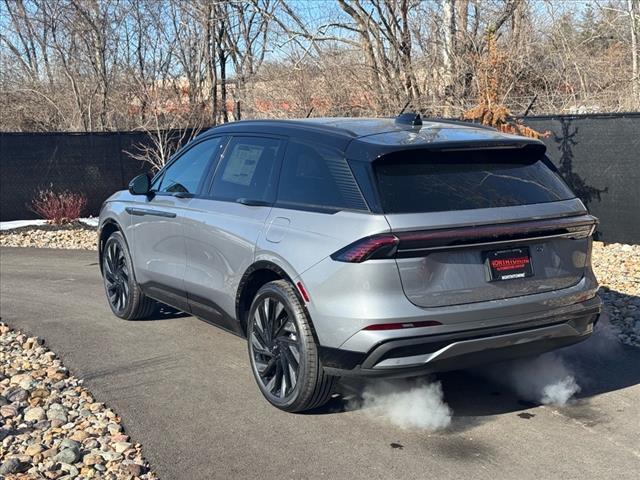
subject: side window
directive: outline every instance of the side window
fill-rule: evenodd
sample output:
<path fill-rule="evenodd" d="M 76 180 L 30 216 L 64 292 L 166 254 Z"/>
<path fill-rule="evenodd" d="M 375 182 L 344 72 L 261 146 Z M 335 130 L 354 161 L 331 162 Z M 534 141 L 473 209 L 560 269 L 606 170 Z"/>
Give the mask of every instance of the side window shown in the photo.
<path fill-rule="evenodd" d="M 215 199 L 236 201 L 241 198 L 260 201 L 271 201 L 277 163 L 282 147 L 283 142 L 276 139 L 256 137 L 234 137 L 229 143 L 216 171 L 210 195 Z"/>
<path fill-rule="evenodd" d="M 218 151 L 222 142 L 222 138 L 212 138 L 199 143 L 180 156 L 175 162 L 168 166 L 157 183 L 156 191 L 160 192 L 175 193 L 188 193 L 195 194 L 201 181 L 206 174 L 206 170 L 210 160 Z"/>
<path fill-rule="evenodd" d="M 343 154 L 338 151 L 318 145 L 290 141 L 285 156 L 281 172 L 278 191 L 278 204 L 285 206 L 308 206 L 333 209 L 367 210 L 366 204 Z"/>

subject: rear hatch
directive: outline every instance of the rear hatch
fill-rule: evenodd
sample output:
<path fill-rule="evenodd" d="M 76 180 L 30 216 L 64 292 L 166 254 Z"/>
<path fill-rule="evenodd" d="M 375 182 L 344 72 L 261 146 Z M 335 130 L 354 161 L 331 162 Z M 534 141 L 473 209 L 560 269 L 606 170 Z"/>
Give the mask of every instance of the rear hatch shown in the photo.
<path fill-rule="evenodd" d="M 579 283 L 589 265 L 590 237 L 595 227 L 595 218 L 588 215 L 582 203 L 577 199 L 539 148 L 508 148 L 468 149 L 449 151 L 406 150 L 385 155 L 374 162 L 372 166 L 381 205 L 393 233 L 398 239 L 395 256 L 405 294 L 410 301 L 422 307 L 436 307 L 502 299 L 566 288 Z"/>

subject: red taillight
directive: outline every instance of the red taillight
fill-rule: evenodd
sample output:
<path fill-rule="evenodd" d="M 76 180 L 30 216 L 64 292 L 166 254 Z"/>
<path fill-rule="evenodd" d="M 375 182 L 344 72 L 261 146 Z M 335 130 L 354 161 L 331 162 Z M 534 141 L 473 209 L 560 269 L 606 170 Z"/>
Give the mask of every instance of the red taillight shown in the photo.
<path fill-rule="evenodd" d="M 392 257 L 399 242 L 398 238 L 394 235 L 389 233 L 376 235 L 364 238 L 349 245 L 331 255 L 331 258 L 338 261 L 353 263 L 359 263 L 372 258 L 387 258 Z"/>
<path fill-rule="evenodd" d="M 495 245 L 557 237 L 575 239 L 585 238 L 592 235 L 597 224 L 597 219 L 590 215 L 580 215 L 576 216 L 538 220 L 531 220 L 499 224 L 479 225 L 437 229 L 378 234 L 363 238 L 330 255 L 332 259 L 344 262 L 358 263 L 371 259 L 403 258 L 427 255 L 432 250 L 451 250 L 459 248 L 475 248 L 479 246 Z"/>
<path fill-rule="evenodd" d="M 384 330 L 390 330 L 411 328 L 415 328 L 431 326 L 437 326 L 442 324 L 437 321 L 419 321 L 417 322 L 394 323 L 380 324 L 375 324 L 365 327 L 364 330 L 371 330 L 375 331 Z"/>

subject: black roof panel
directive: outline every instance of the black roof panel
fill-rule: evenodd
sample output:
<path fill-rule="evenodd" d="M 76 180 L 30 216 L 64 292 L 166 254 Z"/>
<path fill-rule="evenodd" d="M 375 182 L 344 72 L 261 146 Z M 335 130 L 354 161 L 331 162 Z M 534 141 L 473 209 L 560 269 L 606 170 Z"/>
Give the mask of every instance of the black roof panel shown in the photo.
<path fill-rule="evenodd" d="M 309 136 L 317 140 L 319 136 L 326 135 L 326 140 L 345 147 L 350 143 L 349 150 L 358 158 L 374 158 L 394 150 L 409 148 L 445 149 L 456 148 L 479 148 L 516 147 L 532 146 L 543 153 L 545 148 L 541 141 L 516 135 L 505 134 L 486 126 L 456 121 L 423 119 L 423 124 L 419 126 L 397 124 L 393 118 L 317 118 L 282 120 L 248 120 L 224 124 L 209 130 L 207 134 L 235 132 Z"/>
<path fill-rule="evenodd" d="M 238 131 L 257 132 L 277 134 L 294 129 L 299 131 L 304 130 L 317 133 L 322 132 L 334 135 L 339 135 L 343 137 L 354 138 L 358 137 L 357 133 L 344 128 L 340 128 L 328 123 L 315 122 L 310 119 L 288 119 L 284 120 L 278 119 L 266 119 L 262 120 L 245 120 L 226 123 L 209 129 L 206 133 L 229 132 Z"/>
<path fill-rule="evenodd" d="M 411 139 L 416 132 L 421 132 L 422 141 L 431 142 L 439 136 L 433 132 L 443 132 L 439 137 L 454 137 L 459 138 L 463 136 L 490 138 L 511 137 L 484 125 L 452 120 L 423 119 L 423 126 L 410 126 L 396 123 L 394 118 L 379 118 L 325 117 L 321 118 L 289 119 L 283 120 L 276 119 L 246 120 L 224 124 L 209 130 L 234 129 L 240 129 L 249 128 L 253 130 L 259 128 L 264 128 L 266 134 L 270 129 L 293 128 L 308 128 L 316 130 L 324 130 L 331 133 L 336 133 L 355 138 L 393 132 L 397 132 L 395 138 L 399 140 L 403 135 Z"/>

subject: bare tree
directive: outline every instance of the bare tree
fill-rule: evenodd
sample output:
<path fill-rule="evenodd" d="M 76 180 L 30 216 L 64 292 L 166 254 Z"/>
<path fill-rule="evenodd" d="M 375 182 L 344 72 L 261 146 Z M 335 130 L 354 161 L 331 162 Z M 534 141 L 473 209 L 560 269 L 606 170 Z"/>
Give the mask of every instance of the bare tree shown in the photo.
<path fill-rule="evenodd" d="M 632 89 L 636 108 L 640 109 L 640 79 L 638 55 L 639 55 L 638 34 L 639 27 L 638 27 L 640 12 L 640 0 L 627 0 L 627 8 L 628 8 L 631 43 L 632 71 Z"/>
<path fill-rule="evenodd" d="M 596 0 L 587 4 L 554 0 L 336 0 L 319 3 L 279 0 L 0 0 L 0 102 L 0 128 L 7 130 L 42 130 L 101 131 L 117 129 L 167 130 L 214 124 L 238 118 L 233 106 L 241 102 L 244 117 L 278 117 L 314 115 L 391 115 L 409 100 L 412 108 L 431 115 L 459 116 L 481 100 L 490 32 L 502 57 L 498 101 L 514 113 L 532 109 L 549 113 L 632 110 L 640 108 L 639 22 L 640 0 Z"/>
<path fill-rule="evenodd" d="M 195 137 L 205 127 L 203 115 L 186 108 L 184 114 L 167 116 L 162 113 L 165 109 L 162 104 L 162 91 L 156 89 L 151 93 L 152 97 L 147 100 L 150 107 L 150 113 L 145 124 L 139 126 L 139 130 L 145 131 L 148 135 L 149 142 L 142 142 L 134 145 L 132 150 L 124 152 L 133 159 L 146 163 L 152 171 L 156 171 L 163 167 L 177 149 Z"/>
<path fill-rule="evenodd" d="M 79 36 L 80 44 L 84 46 L 84 52 L 93 71 L 100 102 L 99 115 L 100 129 L 104 130 L 110 127 L 108 118 L 109 110 L 108 106 L 115 64 L 115 53 L 118 49 L 120 12 L 116 7 L 118 5 L 110 0 L 70 0 L 75 14 L 72 17 L 74 21 L 74 34 Z"/>
<path fill-rule="evenodd" d="M 246 95 L 246 89 L 248 84 L 254 77 L 264 61 L 268 46 L 269 29 L 275 2 L 268 0 L 252 0 L 252 2 L 235 2 L 228 4 L 227 25 L 221 50 L 227 51 L 233 65 L 236 79 L 236 90 L 235 95 L 237 99 L 244 99 Z"/>

